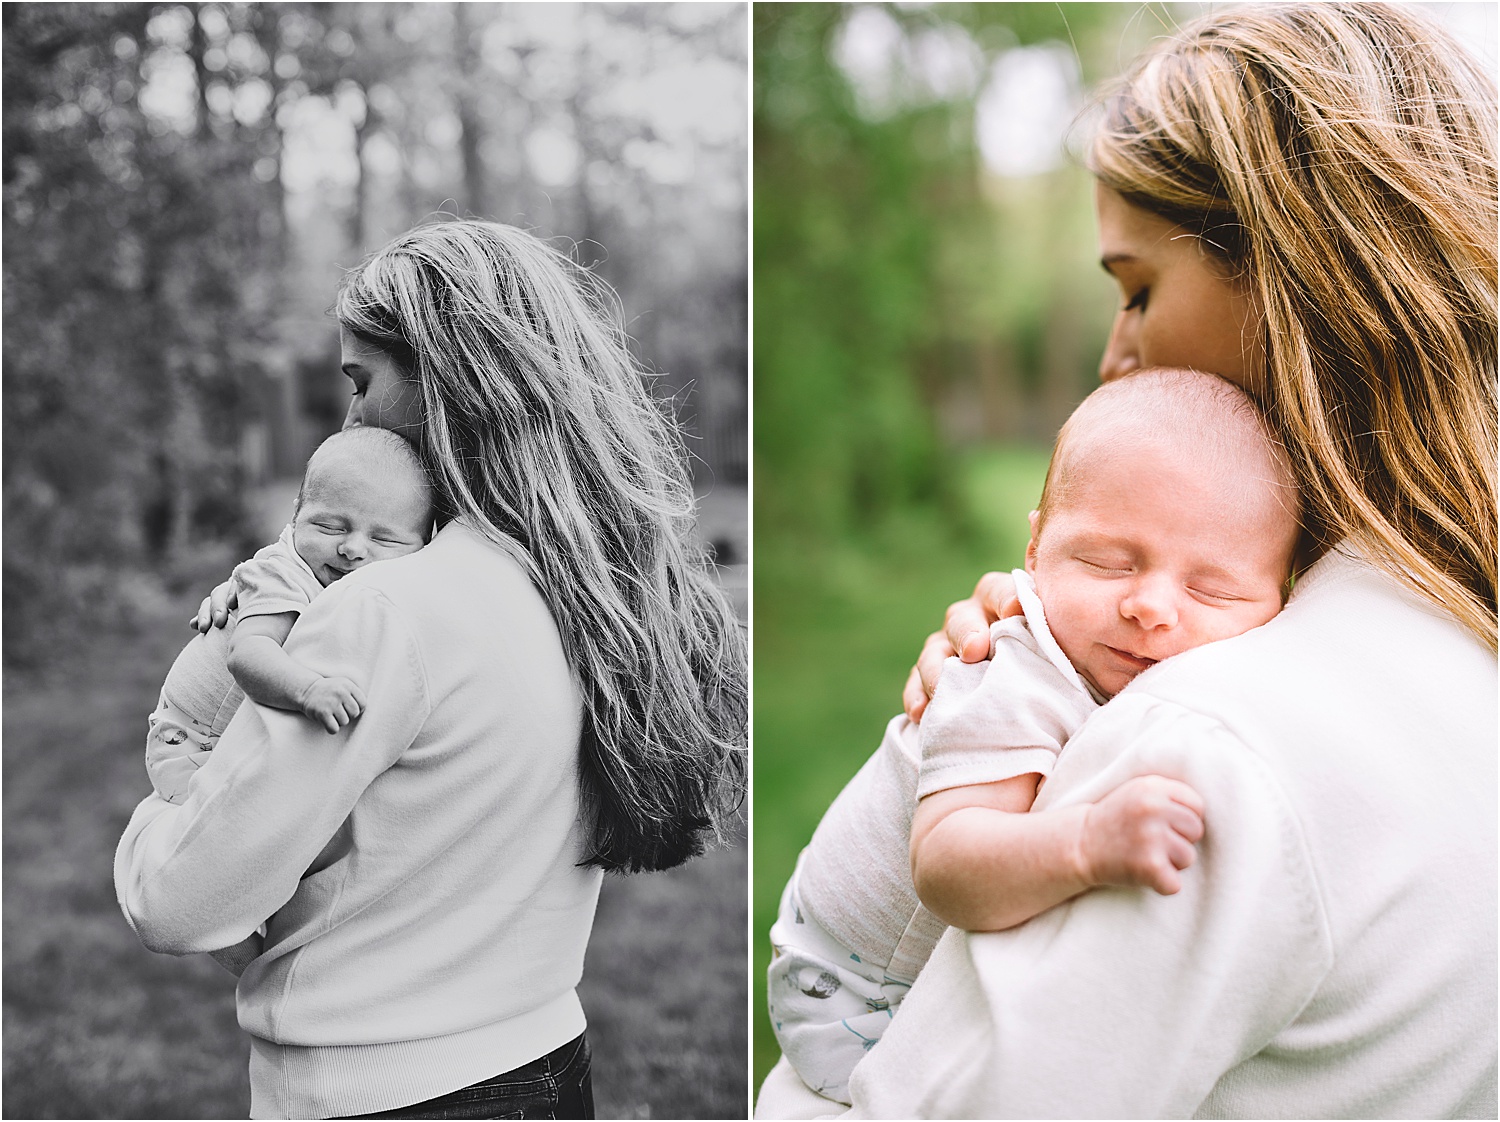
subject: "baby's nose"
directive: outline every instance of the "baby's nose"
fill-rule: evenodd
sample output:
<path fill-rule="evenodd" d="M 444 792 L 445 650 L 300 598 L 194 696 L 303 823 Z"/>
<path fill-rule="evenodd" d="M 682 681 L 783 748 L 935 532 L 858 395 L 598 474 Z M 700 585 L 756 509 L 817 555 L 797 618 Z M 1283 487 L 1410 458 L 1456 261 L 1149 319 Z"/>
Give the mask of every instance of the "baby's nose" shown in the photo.
<path fill-rule="evenodd" d="M 1177 606 L 1175 597 L 1162 581 L 1139 581 L 1121 601 L 1121 613 L 1134 620 L 1140 626 L 1148 629 L 1175 627 L 1177 620 Z"/>

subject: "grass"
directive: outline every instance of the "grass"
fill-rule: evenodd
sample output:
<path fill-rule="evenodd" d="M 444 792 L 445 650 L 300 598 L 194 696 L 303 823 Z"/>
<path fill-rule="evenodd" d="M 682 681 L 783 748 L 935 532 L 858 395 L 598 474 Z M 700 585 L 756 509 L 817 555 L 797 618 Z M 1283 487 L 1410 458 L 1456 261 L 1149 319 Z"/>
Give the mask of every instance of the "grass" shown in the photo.
<path fill-rule="evenodd" d="M 248 1039 L 235 1022 L 233 978 L 205 956 L 176 959 L 153 955 L 140 946 L 119 913 L 112 887 L 112 852 L 135 804 L 149 791 L 141 761 L 146 720 L 167 668 L 189 634 L 185 622 L 194 597 L 146 604 L 130 630 L 97 636 L 88 648 L 67 652 L 47 678 L 6 678 L 3 725 L 3 844 L 4 1076 L 0 1113 L 10 1118 L 244 1118 L 248 1112 Z M 600 1118 L 743 1118 L 746 1100 L 746 848 L 741 842 L 666 874 L 610 880 L 604 886 L 580 994 L 589 1017 L 597 1113 Z"/>
<path fill-rule="evenodd" d="M 964 461 L 960 493 L 977 531 L 961 541 L 932 518 L 916 516 L 862 542 L 847 541 L 810 556 L 806 544 L 784 541 L 766 527 L 757 527 L 754 593 L 754 941 L 754 1083 L 757 1087 L 780 1053 L 765 1014 L 765 973 L 771 953 L 766 933 L 773 921 L 782 887 L 827 805 L 878 744 L 886 722 L 901 709 L 900 691 L 926 635 L 940 626 L 945 605 L 968 594 L 983 571 L 1020 565 L 1027 539 L 1026 514 L 1035 504 L 1048 459 L 1045 450 L 1009 447 L 976 454 Z"/>

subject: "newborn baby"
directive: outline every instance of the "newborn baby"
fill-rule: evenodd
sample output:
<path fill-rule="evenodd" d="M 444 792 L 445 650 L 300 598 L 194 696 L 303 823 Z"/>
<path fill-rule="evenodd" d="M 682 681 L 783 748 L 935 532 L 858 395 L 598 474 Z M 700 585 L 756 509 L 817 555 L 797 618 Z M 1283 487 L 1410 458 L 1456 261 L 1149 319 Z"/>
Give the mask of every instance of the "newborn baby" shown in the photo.
<path fill-rule="evenodd" d="M 1248 394 L 1218 377 L 1181 370 L 1146 370 L 1103 386 L 1081 404 L 1059 434 L 1017 586 L 1018 611 L 992 626 L 993 658 L 971 666 L 951 658 L 919 730 L 902 716 L 890 722 L 884 742 L 828 810 L 787 887 L 775 927 L 767 1001 L 782 1050 L 809 1088 L 845 1102 L 851 1068 L 878 1039 L 947 924 L 990 931 L 1012 926 L 1097 885 L 1129 885 L 1173 894 L 1203 832 L 1202 803 L 1189 786 L 1150 775 L 1125 783 L 1096 804 L 1025 814 L 1067 740 L 1091 712 L 1155 663 L 1206 643 L 1242 634 L 1276 616 L 1286 600 L 1299 533 L 1297 497 L 1289 466 Z"/>
<path fill-rule="evenodd" d="M 238 609 L 231 626 L 192 639 L 169 670 L 156 711 L 151 715 L 146 758 L 154 790 L 170 802 L 182 802 L 189 784 L 246 694 L 264 705 L 303 713 L 333 733 L 358 716 L 364 702 L 357 685 L 345 679 L 323 677 L 297 663 L 281 649 L 299 614 L 326 585 L 373 561 L 414 553 L 427 543 L 433 519 L 432 491 L 417 455 L 402 438 L 382 429 L 357 427 L 332 435 L 310 456 L 292 520 L 278 539 L 234 570 Z"/>

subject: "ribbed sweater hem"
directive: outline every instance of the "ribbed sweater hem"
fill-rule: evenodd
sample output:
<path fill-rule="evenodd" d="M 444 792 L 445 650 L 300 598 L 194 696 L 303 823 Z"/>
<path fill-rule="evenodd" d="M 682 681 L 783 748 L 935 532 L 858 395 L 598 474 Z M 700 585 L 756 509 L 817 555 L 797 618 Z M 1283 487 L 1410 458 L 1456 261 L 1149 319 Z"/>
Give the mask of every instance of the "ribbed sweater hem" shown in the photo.
<path fill-rule="evenodd" d="M 538 1008 L 488 1025 L 436 1037 L 362 1045 L 318 1046 L 280 1044 L 251 1035 L 251 1119 L 320 1119 L 389 1110 L 425 1101 L 524 1065 L 577 1037 L 585 1028 L 584 1012 L 573 989 Z"/>

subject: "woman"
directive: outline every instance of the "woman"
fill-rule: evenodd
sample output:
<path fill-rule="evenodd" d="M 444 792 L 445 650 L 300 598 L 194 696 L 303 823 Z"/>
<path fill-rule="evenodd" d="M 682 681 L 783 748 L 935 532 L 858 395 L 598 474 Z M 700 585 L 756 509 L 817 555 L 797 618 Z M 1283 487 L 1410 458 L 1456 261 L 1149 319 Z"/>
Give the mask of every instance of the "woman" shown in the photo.
<path fill-rule="evenodd" d="M 315 599 L 286 643 L 286 652 L 318 672 L 334 671 L 363 685 L 368 708 L 335 737 L 295 715 L 250 704 L 240 709 L 179 807 L 151 796 L 137 810 L 116 855 L 116 887 L 127 916 L 151 949 L 180 954 L 228 947 L 266 923 L 263 952 L 244 970 L 237 992 L 240 1022 L 252 1036 L 252 1117 L 455 1117 L 593 1117 L 583 1013 L 575 996 L 602 872 L 666 869 L 698 853 L 737 803 L 742 780 L 746 680 L 743 636 L 689 534 L 694 504 L 681 447 L 666 415 L 647 395 L 601 284 L 530 235 L 511 227 L 466 221 L 419 227 L 374 254 L 347 278 L 336 301 L 345 370 L 356 390 L 346 424 L 387 427 L 414 441 L 433 482 L 444 524 L 421 552 L 350 574 Z"/>
<path fill-rule="evenodd" d="M 1092 156 L 1103 262 L 1124 295 L 1100 374 L 1108 380 L 1149 364 L 1191 365 L 1222 374 L 1258 392 L 1296 467 L 1306 509 L 1310 564 L 1285 612 L 1262 628 L 1172 659 L 1142 676 L 1088 721 L 1065 750 L 1035 807 L 1091 801 L 1137 774 L 1161 773 L 1186 781 L 1204 797 L 1207 837 L 1178 897 L 1118 889 L 1087 894 L 1008 933 L 948 933 L 880 1045 L 854 1070 L 854 1115 L 885 1117 L 1493 1117 L 1496 1109 L 1496 477 L 1496 185 L 1494 85 L 1450 38 L 1401 6 L 1292 4 L 1209 15 L 1147 53 L 1110 97 Z M 1011 596 L 1005 579 L 991 573 L 928 642 L 905 696 L 915 719 L 946 657 L 983 658 L 987 626 Z M 836 1113 L 781 1066 L 767 1079 L 757 1112 L 770 1117 Z"/>

